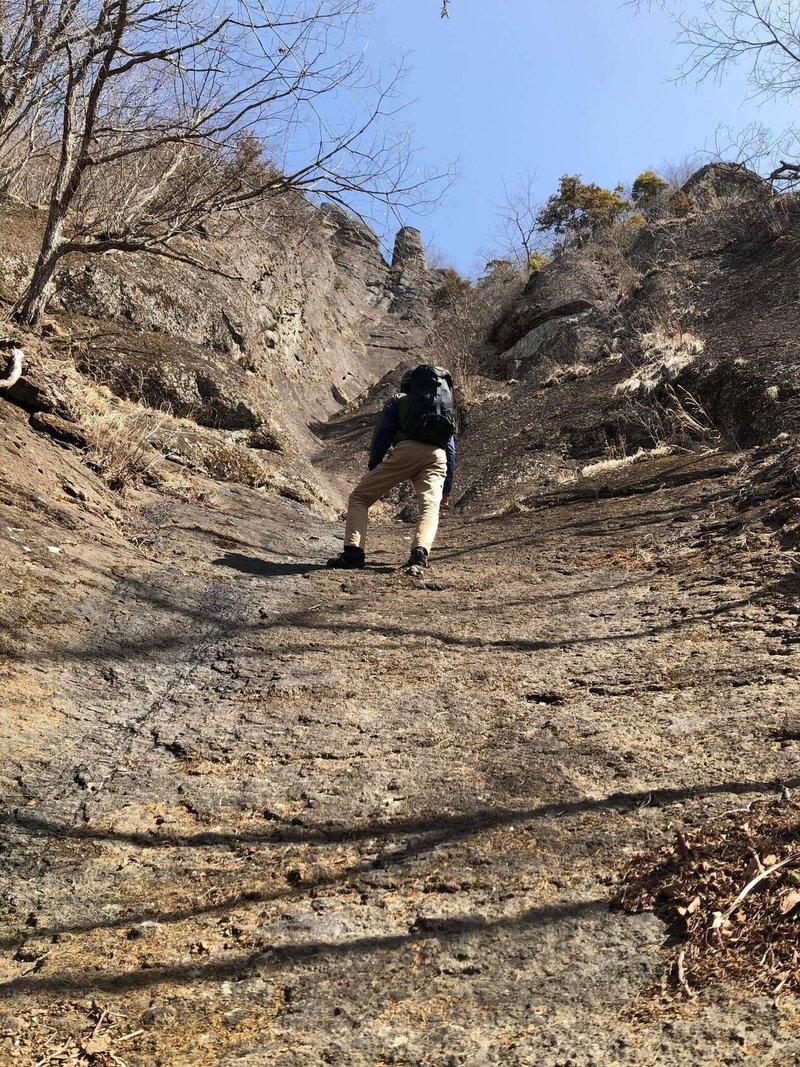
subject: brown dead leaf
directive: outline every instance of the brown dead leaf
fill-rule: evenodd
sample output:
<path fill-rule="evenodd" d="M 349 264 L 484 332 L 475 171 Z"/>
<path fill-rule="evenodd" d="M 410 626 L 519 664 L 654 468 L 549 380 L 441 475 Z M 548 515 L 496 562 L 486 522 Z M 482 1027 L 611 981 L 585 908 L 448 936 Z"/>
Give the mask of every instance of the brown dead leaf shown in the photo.
<path fill-rule="evenodd" d="M 792 890 L 785 894 L 780 904 L 780 911 L 782 915 L 788 915 L 800 902 L 800 891 Z"/>
<path fill-rule="evenodd" d="M 90 1056 L 102 1054 L 108 1052 L 111 1047 L 111 1038 L 107 1035 L 100 1035 L 90 1037 L 84 1040 L 81 1045 L 81 1051 Z"/>

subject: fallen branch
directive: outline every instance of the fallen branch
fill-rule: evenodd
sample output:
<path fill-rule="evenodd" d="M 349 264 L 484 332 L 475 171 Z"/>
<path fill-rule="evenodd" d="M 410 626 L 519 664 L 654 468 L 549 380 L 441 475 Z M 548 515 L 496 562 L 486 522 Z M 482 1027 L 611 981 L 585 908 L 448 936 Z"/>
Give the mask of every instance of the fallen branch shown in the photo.
<path fill-rule="evenodd" d="M 12 386 L 21 378 L 24 355 L 23 349 L 13 346 L 8 350 L 12 361 L 8 376 L 0 380 L 0 388 L 4 389 Z"/>
<path fill-rule="evenodd" d="M 759 883 L 773 873 L 790 863 L 795 857 L 790 855 L 784 859 L 766 868 L 753 878 L 740 892 L 729 907 L 723 912 L 715 912 L 711 929 L 718 929 L 724 925 L 739 905 L 753 889 Z"/>
<path fill-rule="evenodd" d="M 689 997 L 694 997 L 695 993 L 689 985 L 686 977 L 685 966 L 685 951 L 681 951 L 676 962 L 676 966 L 677 976 L 679 983 Z"/>

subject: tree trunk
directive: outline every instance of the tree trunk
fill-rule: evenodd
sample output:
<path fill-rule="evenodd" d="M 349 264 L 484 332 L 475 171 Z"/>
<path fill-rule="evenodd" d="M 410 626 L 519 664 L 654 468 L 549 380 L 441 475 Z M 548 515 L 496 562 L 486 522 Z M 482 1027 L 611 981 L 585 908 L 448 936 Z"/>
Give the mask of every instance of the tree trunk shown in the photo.
<path fill-rule="evenodd" d="M 44 313 L 51 294 L 53 278 L 58 261 L 64 221 L 55 208 L 50 213 L 43 240 L 30 283 L 13 308 L 12 317 L 17 323 L 27 326 L 34 326 Z"/>

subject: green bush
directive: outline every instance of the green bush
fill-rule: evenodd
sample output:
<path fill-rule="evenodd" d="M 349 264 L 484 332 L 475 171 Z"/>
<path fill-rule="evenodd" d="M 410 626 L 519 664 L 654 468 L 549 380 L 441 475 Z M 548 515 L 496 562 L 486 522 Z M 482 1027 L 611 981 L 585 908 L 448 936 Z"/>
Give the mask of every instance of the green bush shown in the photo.
<path fill-rule="evenodd" d="M 646 170 L 637 177 L 632 185 L 631 194 L 633 203 L 639 207 L 655 200 L 658 196 L 669 188 L 669 183 L 660 177 L 653 170 Z"/>
<path fill-rule="evenodd" d="M 600 231 L 609 229 L 627 215 L 633 208 L 633 204 L 623 196 L 623 186 L 617 186 L 612 190 L 603 188 L 594 183 L 583 183 L 579 175 L 564 175 L 560 180 L 558 193 L 551 195 L 536 216 L 536 228 L 541 231 L 579 240 L 591 239 Z"/>
<path fill-rule="evenodd" d="M 540 251 L 533 251 L 528 257 L 525 265 L 527 270 L 532 274 L 541 270 L 551 262 L 550 257 Z"/>

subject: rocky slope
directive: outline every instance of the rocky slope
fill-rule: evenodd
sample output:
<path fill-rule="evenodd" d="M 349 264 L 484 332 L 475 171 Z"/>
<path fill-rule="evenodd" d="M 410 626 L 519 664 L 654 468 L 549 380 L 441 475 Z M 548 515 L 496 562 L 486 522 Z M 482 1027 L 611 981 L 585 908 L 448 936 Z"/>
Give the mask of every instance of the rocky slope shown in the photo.
<path fill-rule="evenodd" d="M 94 422 L 109 411 L 123 422 L 132 416 L 153 432 L 146 444 L 189 471 L 285 491 L 312 505 L 339 506 L 336 488 L 318 481 L 311 465 L 316 445 L 314 429 L 417 344 L 440 273 L 427 268 L 418 230 L 406 229 L 398 235 L 392 266 L 384 262 L 376 235 L 334 208 L 314 213 L 294 205 L 294 215 L 281 219 L 279 232 L 260 235 L 246 228 L 218 237 L 206 236 L 203 256 L 214 272 L 201 272 L 184 264 L 146 256 L 73 258 L 59 276 L 50 316 L 39 336 L 21 338 L 27 355 L 25 375 L 3 398 L 31 413 L 44 413 L 72 423 L 76 441 L 87 443 Z M 6 205 L 8 237 L 0 251 L 0 281 L 7 300 L 18 290 L 33 259 L 40 218 L 34 211 Z M 64 440 L 71 430 L 40 417 L 36 428 Z"/>
<path fill-rule="evenodd" d="M 296 278 L 293 325 L 229 278 L 178 288 L 175 273 L 140 267 L 73 267 L 43 336 L 24 339 L 30 368 L 10 401 L 1 399 L 2 631 L 3 866 L 0 1063 L 147 1064 L 511 1065 L 515 1067 L 791 1063 L 799 1057 L 797 1002 L 723 982 L 687 997 L 672 970 L 662 920 L 609 909 L 632 858 L 694 833 L 796 787 L 797 625 L 797 215 L 794 200 L 774 204 L 750 178 L 713 168 L 694 179 L 690 213 L 647 225 L 625 247 L 594 246 L 539 273 L 494 331 L 484 377 L 471 382 L 454 513 L 445 520 L 429 572 L 419 581 L 399 569 L 411 535 L 392 502 L 370 534 L 368 571 L 342 576 L 321 566 L 342 532 L 330 518 L 360 466 L 375 414 L 397 381 L 396 362 L 416 359 L 438 274 L 425 270 L 414 234 L 402 234 L 392 267 L 383 262 L 371 233 L 333 211 L 303 243 L 311 262 L 270 252 L 273 276 Z M 115 490 L 98 429 L 127 417 L 151 432 L 142 455 L 161 457 L 143 479 Z M 32 222 L 15 213 L 9 228 L 6 285 Z M 178 437 L 225 450 L 227 480 Z"/>

